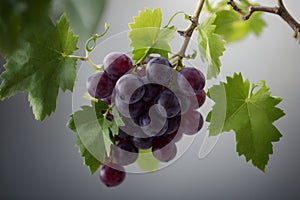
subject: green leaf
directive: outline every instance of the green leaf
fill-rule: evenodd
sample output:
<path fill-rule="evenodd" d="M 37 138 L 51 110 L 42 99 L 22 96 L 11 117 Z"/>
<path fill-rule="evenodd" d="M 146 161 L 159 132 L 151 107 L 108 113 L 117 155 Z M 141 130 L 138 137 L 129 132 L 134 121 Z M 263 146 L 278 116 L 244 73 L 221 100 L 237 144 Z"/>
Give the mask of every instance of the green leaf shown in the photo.
<path fill-rule="evenodd" d="M 67 16 L 70 21 L 72 29 L 79 35 L 80 35 L 81 40 L 86 40 L 89 36 L 95 32 L 100 21 L 100 19 L 103 13 L 107 1 L 105 0 L 87 0 L 83 1 L 79 0 L 65 0 L 63 1 L 59 0 L 55 0 L 53 4 L 54 6 L 53 11 L 60 10 L 59 13 L 66 12 Z"/>
<path fill-rule="evenodd" d="M 140 169 L 146 172 L 155 172 L 159 167 L 159 161 L 153 157 L 152 151 L 151 149 L 143 150 L 140 149 L 138 158 L 136 162 Z"/>
<path fill-rule="evenodd" d="M 223 132 L 234 131 L 236 135 L 236 149 L 239 155 L 244 155 L 247 161 L 252 160 L 253 165 L 264 171 L 269 159 L 269 155 L 273 153 L 273 147 L 272 142 L 277 142 L 282 135 L 273 124 L 273 122 L 284 116 L 284 112 L 276 106 L 283 100 L 279 98 L 271 96 L 270 90 L 266 85 L 264 81 L 262 81 L 255 85 L 253 85 L 251 89 L 249 80 L 244 81 L 241 74 L 234 74 L 234 77 L 227 77 L 227 83 L 221 82 L 220 85 L 216 85 L 209 89 L 209 96 L 215 103 L 215 104 L 207 119 L 210 123 L 209 130 L 210 135 L 217 135 Z M 220 115 L 224 117 L 223 119 L 219 117 Z"/>
<path fill-rule="evenodd" d="M 119 126 L 120 127 L 121 126 L 125 126 L 125 125 L 121 117 L 120 116 L 118 111 L 116 107 L 114 106 L 112 110 L 112 115 L 114 116 L 114 120 L 118 127 Z"/>
<path fill-rule="evenodd" d="M 15 1 L 7 0 L 1 0 L 0 5 L 0 53 L 6 56 L 10 54 L 16 50 L 22 42 L 24 34 L 32 31 L 41 26 L 44 20 L 48 18 L 48 11 L 50 7 L 50 0 L 37 1 L 27 0 L 13 0 Z"/>
<path fill-rule="evenodd" d="M 261 15 L 261 13 L 254 13 L 249 20 L 245 21 L 241 20 L 240 16 L 234 11 L 232 10 L 223 10 L 216 13 L 217 17 L 214 23 L 216 26 L 216 33 L 223 36 L 227 43 L 228 42 L 232 42 L 240 40 L 244 38 L 250 34 L 252 31 L 257 37 L 261 34 L 263 29 L 266 25 L 266 23 L 262 20 Z"/>
<path fill-rule="evenodd" d="M 220 35 L 216 34 L 215 32 L 216 26 L 213 24 L 216 18 L 216 14 L 213 14 L 209 17 L 202 23 L 197 27 L 198 33 L 198 44 L 202 59 L 206 61 L 208 64 L 207 79 L 210 79 L 217 76 L 220 72 L 220 68 L 221 64 L 220 62 L 220 58 L 225 50 L 224 43 L 225 45 L 225 41 L 221 39 Z"/>
<path fill-rule="evenodd" d="M 111 139 L 110 138 L 110 134 L 111 132 L 113 137 L 114 136 L 118 134 L 119 128 L 115 121 L 110 121 L 104 118 L 99 120 L 101 127 L 104 140 L 105 149 L 108 157 L 111 147 L 112 144 L 113 146 L 113 143 Z"/>
<path fill-rule="evenodd" d="M 206 1 L 206 7 L 205 7 L 208 12 L 216 14 L 217 16 L 213 24 L 216 25 L 215 33 L 219 34 L 219 35 L 223 36 L 227 43 L 234 42 L 243 39 L 250 34 L 253 33 L 258 36 L 262 33 L 263 29 L 266 25 L 266 24 L 262 18 L 262 13 L 257 12 L 253 14 L 249 20 L 244 21 L 241 17 L 232 7 L 228 5 L 228 0 L 222 0 L 217 3 L 213 2 Z M 251 3 L 246 0 L 242 1 L 235 1 L 236 5 L 241 9 L 243 13 L 248 13 L 248 7 L 252 5 L 253 6 L 258 6 L 258 3 Z"/>
<path fill-rule="evenodd" d="M 134 22 L 129 24 L 130 31 L 129 33 L 129 37 L 131 41 L 130 46 L 134 48 L 132 52 L 133 54 L 132 59 L 138 62 L 142 62 L 149 54 L 159 54 L 164 57 L 168 58 L 168 53 L 171 52 L 171 48 L 168 43 L 173 39 L 175 30 L 174 28 L 167 28 L 161 29 L 162 16 L 161 9 L 157 8 L 153 10 L 146 8 L 145 11 L 139 12 L 139 16 L 134 16 Z"/>
<path fill-rule="evenodd" d="M 96 102 L 92 102 L 92 106 L 82 106 L 81 110 L 77 111 L 70 116 L 70 119 L 67 125 L 73 132 L 77 133 L 78 137 L 80 141 L 81 154 L 85 160 L 85 164 L 91 169 L 91 173 L 95 172 L 108 155 L 110 151 L 111 146 L 113 143 L 110 137 L 110 133 L 113 136 L 117 135 L 119 130 L 117 125 L 114 121 L 110 121 L 104 118 L 102 113 L 108 109 L 107 105 L 101 101 Z"/>
<path fill-rule="evenodd" d="M 80 147 L 82 148 L 81 153 L 85 150 L 89 152 L 86 156 L 82 155 L 82 156 L 91 158 L 91 162 L 84 162 L 87 166 L 94 169 L 94 165 L 98 163 L 92 160 L 96 160 L 101 163 L 102 163 L 107 155 L 106 147 L 107 137 L 109 138 L 109 134 L 105 133 L 107 130 L 106 126 L 110 123 L 106 123 L 107 120 L 103 118 L 102 111 L 105 111 L 107 109 L 107 105 L 100 101 L 98 102 L 92 102 L 92 106 L 81 106 L 81 110 L 77 111 L 70 116 L 70 119 L 67 125 L 73 132 L 77 133 L 78 137 L 80 141 Z M 92 174 L 94 172 L 91 170 Z"/>
<path fill-rule="evenodd" d="M 81 140 L 78 134 L 77 135 L 77 140 L 76 144 L 79 148 L 80 155 L 82 156 L 84 160 L 84 164 L 89 167 L 91 174 L 93 174 L 98 170 L 102 163 L 97 159 L 86 149 Z"/>
<path fill-rule="evenodd" d="M 36 119 L 38 120 L 42 120 L 56 110 L 56 101 L 60 87 L 63 91 L 70 90 L 72 92 L 76 76 L 76 59 L 67 57 L 70 55 L 77 49 L 76 44 L 77 46 L 78 37 L 74 35 L 72 31 L 69 30 L 69 24 L 64 14 L 55 26 L 50 20 L 45 21 L 41 27 L 26 36 L 27 42 L 24 41 L 22 48 L 18 49 L 11 55 L 7 57 L 7 63 L 5 66 L 5 71 L 0 75 L 3 80 L 0 89 L 0 100 L 13 96 L 18 92 L 29 92 L 29 101 Z"/>

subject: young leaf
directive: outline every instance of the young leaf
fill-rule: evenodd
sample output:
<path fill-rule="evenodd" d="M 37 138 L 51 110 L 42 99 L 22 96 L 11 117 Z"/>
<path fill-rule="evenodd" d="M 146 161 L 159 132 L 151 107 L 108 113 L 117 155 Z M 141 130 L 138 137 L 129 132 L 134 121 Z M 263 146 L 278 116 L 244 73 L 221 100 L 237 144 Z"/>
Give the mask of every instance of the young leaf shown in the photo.
<path fill-rule="evenodd" d="M 202 59 L 208 62 L 207 80 L 217 76 L 220 72 L 220 68 L 221 64 L 219 59 L 223 54 L 224 50 L 225 52 L 225 46 L 224 48 L 225 41 L 221 39 L 219 35 L 215 33 L 216 26 L 214 25 L 213 24 L 216 18 L 216 14 L 212 14 L 211 16 L 207 18 L 204 22 L 197 27 L 198 33 L 198 44 Z"/>
<path fill-rule="evenodd" d="M 150 54 L 155 53 L 159 54 L 164 57 L 168 58 L 168 53 L 172 51 L 168 43 L 173 39 L 175 30 L 170 28 L 161 29 L 162 15 L 161 11 L 159 8 L 152 10 L 147 8 L 143 11 L 139 12 L 139 16 L 134 16 L 134 22 L 129 24 L 130 31 L 129 33 L 129 37 L 131 41 L 130 46 L 134 48 L 132 52 L 133 54 L 132 59 L 138 62 L 142 61 Z"/>
<path fill-rule="evenodd" d="M 136 162 L 140 169 L 146 172 L 155 172 L 159 167 L 159 161 L 155 158 L 154 157 L 152 153 L 151 149 L 143 150 L 140 149 L 138 158 Z"/>
<path fill-rule="evenodd" d="M 78 146 L 79 150 L 80 153 L 83 158 L 84 162 L 85 165 L 89 167 L 91 174 L 93 174 L 98 170 L 102 163 L 91 154 L 85 147 L 80 139 L 79 135 L 77 133 L 77 140 L 76 145 Z"/>
<path fill-rule="evenodd" d="M 209 128 L 210 135 L 217 135 L 223 132 L 234 131 L 236 135 L 236 149 L 239 155 L 244 155 L 247 161 L 252 160 L 253 165 L 264 171 L 269 159 L 269 155 L 273 153 L 273 147 L 272 142 L 277 142 L 282 135 L 273 124 L 273 122 L 284 116 L 284 112 L 275 106 L 281 102 L 281 98 L 271 96 L 270 90 L 263 81 L 255 85 L 253 85 L 251 89 L 249 80 L 243 81 L 242 74 L 234 74 L 234 77 L 227 77 L 227 83 L 221 82 L 220 85 L 216 85 L 209 89 L 209 96 L 215 103 L 215 104 L 207 119 L 210 123 Z M 225 116 L 221 124 L 220 122 L 220 115 Z"/>
<path fill-rule="evenodd" d="M 217 16 L 213 24 L 216 25 L 215 33 L 220 35 L 224 37 L 224 38 L 227 43 L 237 41 L 243 39 L 251 33 L 253 32 L 258 37 L 262 32 L 262 31 L 266 24 L 262 18 L 262 13 L 257 12 L 252 14 L 251 18 L 245 21 L 241 19 L 241 17 L 232 7 L 228 5 L 228 0 L 222 0 L 217 3 L 213 2 L 206 1 L 206 7 L 205 7 L 208 12 L 216 14 Z M 247 13 L 250 5 L 256 6 L 259 4 L 255 3 L 253 4 L 246 0 L 242 1 L 235 1 L 236 5 L 241 9 L 243 13 Z"/>
<path fill-rule="evenodd" d="M 1 77 L 3 80 L 0 89 L 0 100 L 13 96 L 18 92 L 29 92 L 29 101 L 36 119 L 38 120 L 42 120 L 48 115 L 55 111 L 56 105 L 56 101 L 60 87 L 64 91 L 68 90 L 72 91 L 76 76 L 76 60 L 73 58 L 68 58 L 77 48 L 78 37 L 74 35 L 72 31 L 69 30 L 69 24 L 64 14 L 55 26 L 50 20 L 45 21 L 42 27 L 27 35 L 27 43 L 24 42 L 21 48 L 16 51 L 11 55 L 7 57 L 7 63 L 5 66 L 6 71 L 2 73 Z"/>
<path fill-rule="evenodd" d="M 261 17 L 261 13 L 254 13 L 249 20 L 245 21 L 241 20 L 239 14 L 238 14 L 233 10 L 221 10 L 216 13 L 217 16 L 214 25 L 216 25 L 216 28 L 215 32 L 220 35 L 222 35 L 226 41 L 227 42 L 232 42 L 240 40 L 244 38 L 252 32 L 257 36 L 259 36 L 266 25 L 266 24 Z"/>
<path fill-rule="evenodd" d="M 89 159 L 85 163 L 91 170 L 92 174 L 95 168 L 104 161 L 106 156 L 109 154 L 111 146 L 113 143 L 110 138 L 110 131 L 114 137 L 118 132 L 118 128 L 115 122 L 104 119 L 102 113 L 109 107 L 101 101 L 96 102 L 92 102 L 92 106 L 82 106 L 81 110 L 77 111 L 70 116 L 70 119 L 67 125 L 73 132 L 76 132 L 80 141 L 81 154 L 85 160 Z"/>

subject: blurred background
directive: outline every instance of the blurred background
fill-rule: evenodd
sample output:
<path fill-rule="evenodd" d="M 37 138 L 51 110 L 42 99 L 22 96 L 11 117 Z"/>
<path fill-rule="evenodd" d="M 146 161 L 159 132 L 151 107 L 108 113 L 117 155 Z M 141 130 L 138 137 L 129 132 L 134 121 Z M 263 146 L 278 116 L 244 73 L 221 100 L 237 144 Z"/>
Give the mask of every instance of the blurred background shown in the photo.
<path fill-rule="evenodd" d="M 299 79 L 300 69 L 300 45 L 292 38 L 293 33 L 289 26 L 277 16 L 265 14 L 263 18 L 267 22 L 268 26 L 259 38 L 252 35 L 241 41 L 227 45 L 227 50 L 221 59 L 222 65 L 221 79 L 236 72 L 242 72 L 244 76 L 254 82 L 264 79 L 271 90 L 273 95 L 283 97 L 283 101 L 279 106 L 285 111 L 286 116 L 275 123 L 283 135 L 281 141 L 274 144 L 274 152 L 264 173 L 253 167 L 250 163 L 246 163 L 244 157 L 239 157 L 235 150 L 235 138 L 232 132 L 223 134 L 210 154 L 205 159 L 199 160 L 198 155 L 206 130 L 202 129 L 189 149 L 182 157 L 165 169 L 149 174 L 128 174 L 124 183 L 116 188 L 108 189 L 98 179 L 98 174 L 90 175 L 88 168 L 82 164 L 82 159 L 75 144 L 75 135 L 65 126 L 72 111 L 72 96 L 70 92 L 60 93 L 57 103 L 57 111 L 43 122 L 35 121 L 27 100 L 27 94 L 19 94 L 0 103 L 0 199 L 6 200 L 23 199 L 56 199 L 60 200 L 70 199 L 74 200 L 87 199 L 141 199 L 146 200 L 155 199 L 228 199 L 300 199 L 300 177 L 299 173 L 300 165 L 300 138 L 299 129 L 300 109 L 298 105 L 300 101 Z M 132 17 L 145 7 L 153 8 L 161 7 L 165 24 L 172 14 L 178 11 L 184 11 L 189 14 L 193 13 L 197 0 L 184 1 L 180 0 L 147 0 L 143 1 L 133 0 L 122 0 L 98 1 L 92 13 L 87 3 L 67 4 L 72 1 L 57 1 L 53 3 L 51 14 L 54 20 L 66 9 L 69 18 L 80 22 L 72 25 L 78 33 L 86 38 L 93 31 L 99 32 L 103 31 L 104 22 L 109 23 L 111 28 L 106 38 L 127 30 L 127 24 L 132 21 Z M 299 1 L 284 0 L 288 9 L 296 19 L 300 20 Z M 174 22 L 178 27 L 184 29 L 188 23 L 178 16 Z M 276 1 L 272 0 L 256 1 L 266 5 L 275 5 Z M 202 110 L 205 115 L 208 111 L 212 104 L 209 100 Z M 83 55 L 83 41 L 78 45 L 80 49 L 76 54 Z M 0 58 L 0 71 L 3 72 L 4 59 Z M 215 82 L 209 81 L 206 90 Z M 118 48 L 119 43 L 114 43 L 114 48 Z M 205 66 L 199 66 L 205 71 Z"/>

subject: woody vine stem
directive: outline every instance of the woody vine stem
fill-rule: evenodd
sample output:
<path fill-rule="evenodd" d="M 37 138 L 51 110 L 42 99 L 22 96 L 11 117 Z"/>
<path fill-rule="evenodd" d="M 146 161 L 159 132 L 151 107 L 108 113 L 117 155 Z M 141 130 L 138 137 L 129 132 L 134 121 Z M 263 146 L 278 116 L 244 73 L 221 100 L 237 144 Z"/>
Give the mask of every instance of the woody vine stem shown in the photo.
<path fill-rule="evenodd" d="M 265 12 L 278 15 L 279 16 L 293 29 L 295 33 L 294 36 L 298 41 L 300 44 L 300 25 L 291 15 L 286 8 L 283 2 L 283 0 L 279 0 L 277 1 L 277 5 L 273 7 L 263 6 L 250 6 L 248 9 L 248 13 L 244 13 L 236 4 L 234 0 L 229 0 L 228 3 L 234 10 L 240 14 L 243 20 L 247 20 L 250 19 L 250 18 L 254 12 L 259 12 L 257 11 L 264 12 Z"/>
<path fill-rule="evenodd" d="M 254 12 L 265 12 L 275 14 L 279 16 L 293 29 L 295 33 L 294 36 L 298 41 L 300 44 L 300 25 L 291 15 L 286 8 L 283 2 L 283 0 L 278 0 L 278 1 L 277 5 L 273 7 L 261 6 L 249 6 L 248 11 L 248 13 L 244 13 L 237 5 L 234 0 L 229 0 L 228 3 L 234 10 L 240 14 L 243 20 L 247 20 L 251 17 Z M 181 30 L 178 31 L 179 34 L 184 37 L 184 41 L 179 52 L 177 54 L 181 59 L 188 56 L 185 55 L 186 50 L 188 46 L 190 39 L 194 31 L 198 24 L 199 17 L 203 7 L 205 0 L 199 0 L 196 9 L 194 13 L 190 18 L 191 23 L 187 29 L 183 31 Z"/>

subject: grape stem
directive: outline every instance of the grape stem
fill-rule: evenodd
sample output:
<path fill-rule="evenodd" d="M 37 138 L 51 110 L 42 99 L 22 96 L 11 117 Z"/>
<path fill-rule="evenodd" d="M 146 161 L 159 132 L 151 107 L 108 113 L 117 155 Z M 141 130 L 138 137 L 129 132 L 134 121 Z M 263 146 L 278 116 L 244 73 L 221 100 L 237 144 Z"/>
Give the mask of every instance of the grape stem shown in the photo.
<path fill-rule="evenodd" d="M 177 55 L 181 58 L 180 60 L 185 57 L 186 50 L 190 41 L 191 35 L 192 37 L 193 32 L 198 25 L 198 22 L 200 14 L 202 10 L 203 6 L 205 2 L 205 0 L 199 0 L 196 8 L 193 15 L 189 17 L 189 18 L 191 22 L 187 29 L 183 31 L 179 30 L 177 31 L 180 35 L 184 37 L 184 40 L 180 50 L 176 55 Z"/>
<path fill-rule="evenodd" d="M 108 107 L 103 115 L 104 119 L 107 119 L 107 117 L 110 111 L 114 108 L 114 104 L 113 104 L 109 107 Z"/>
<path fill-rule="evenodd" d="M 104 67 L 102 65 L 98 65 L 96 64 L 89 58 L 88 53 L 87 53 L 85 57 L 73 55 L 69 55 L 66 57 L 73 58 L 79 60 L 84 61 L 91 65 L 94 69 L 96 71 L 102 71 L 100 70 Z"/>
<path fill-rule="evenodd" d="M 228 5 L 230 5 L 235 11 L 241 15 L 243 20 L 249 20 L 253 13 L 260 11 L 261 12 L 265 12 L 278 15 L 279 16 L 293 29 L 295 33 L 294 36 L 298 41 L 300 45 L 300 25 L 291 15 L 286 8 L 283 2 L 283 0 L 278 0 L 277 5 L 273 7 L 261 6 L 249 6 L 248 11 L 247 13 L 244 13 L 238 6 L 235 2 L 234 0 L 230 0 L 229 2 L 228 0 Z"/>

